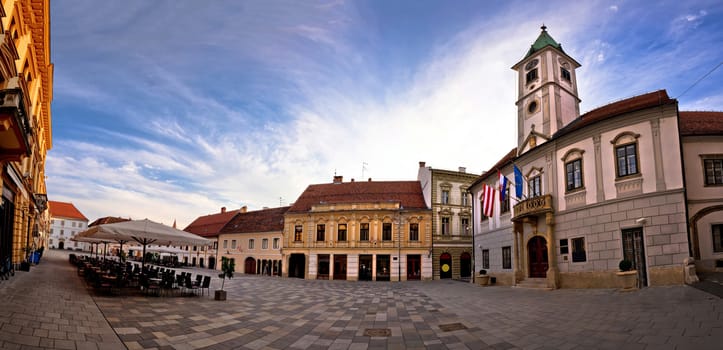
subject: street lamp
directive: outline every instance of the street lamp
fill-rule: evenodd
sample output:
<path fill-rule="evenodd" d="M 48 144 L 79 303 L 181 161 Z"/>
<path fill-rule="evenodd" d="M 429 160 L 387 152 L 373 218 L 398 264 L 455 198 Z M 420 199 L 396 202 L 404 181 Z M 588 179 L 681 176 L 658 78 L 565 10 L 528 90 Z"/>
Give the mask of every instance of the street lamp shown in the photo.
<path fill-rule="evenodd" d="M 401 281 L 401 252 L 402 230 L 402 215 L 403 207 L 400 203 L 399 214 L 399 219 L 398 240 L 398 254 L 397 258 L 398 272 L 398 281 Z"/>

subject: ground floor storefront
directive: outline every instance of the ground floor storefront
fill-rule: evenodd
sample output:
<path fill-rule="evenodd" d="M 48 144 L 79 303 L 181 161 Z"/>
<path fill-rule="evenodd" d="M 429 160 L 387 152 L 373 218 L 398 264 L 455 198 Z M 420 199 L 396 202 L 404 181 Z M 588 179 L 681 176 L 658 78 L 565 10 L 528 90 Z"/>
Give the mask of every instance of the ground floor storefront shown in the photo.
<path fill-rule="evenodd" d="M 309 279 L 367 281 L 391 281 L 428 280 L 432 279 L 432 261 L 430 255 L 421 251 L 398 252 L 389 251 L 356 253 L 352 252 L 317 251 L 313 252 L 291 252 L 283 256 L 288 268 L 282 268 L 282 275 L 286 277 L 292 277 Z"/>

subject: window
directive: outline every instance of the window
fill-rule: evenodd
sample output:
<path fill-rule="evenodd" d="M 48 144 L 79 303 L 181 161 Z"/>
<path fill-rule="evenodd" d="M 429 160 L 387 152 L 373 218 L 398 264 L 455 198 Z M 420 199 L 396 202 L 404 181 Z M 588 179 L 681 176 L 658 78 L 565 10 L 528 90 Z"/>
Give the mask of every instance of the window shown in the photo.
<path fill-rule="evenodd" d="M 249 239 L 248 242 L 248 249 L 254 249 L 255 247 L 255 243 L 254 239 Z M 235 240 L 232 240 L 232 248 L 235 247 Z"/>
<path fill-rule="evenodd" d="M 462 206 L 469 206 L 469 194 L 465 191 L 464 190 L 461 194 L 461 202 Z"/>
<path fill-rule="evenodd" d="M 316 241 L 325 241 L 325 224 L 318 224 L 317 226 Z"/>
<path fill-rule="evenodd" d="M 224 240 L 223 243 L 223 248 L 226 249 L 228 248 L 228 240 Z"/>
<path fill-rule="evenodd" d="M 531 178 L 530 177 L 529 184 L 529 196 L 532 197 L 536 197 L 541 195 L 541 176 L 538 175 Z"/>
<path fill-rule="evenodd" d="M 462 234 L 465 235 L 470 235 L 470 233 L 469 218 L 465 217 L 464 217 L 462 218 L 461 219 L 461 224 Z"/>
<path fill-rule="evenodd" d="M 268 239 L 264 238 L 263 240 L 262 238 L 262 249 L 268 249 Z"/>
<path fill-rule="evenodd" d="M 369 223 L 361 223 L 360 226 L 360 240 L 363 241 L 369 241 Z"/>
<path fill-rule="evenodd" d="M 218 243 L 219 242 L 215 241 L 213 243 L 213 249 L 216 250 L 218 249 Z"/>
<path fill-rule="evenodd" d="M 572 161 L 565 164 L 566 170 L 566 190 L 571 191 L 583 187 L 582 172 L 582 159 L 577 159 Z"/>
<path fill-rule="evenodd" d="M 64 226 L 65 225 L 65 221 L 63 220 L 60 221 L 61 226 Z"/>
<path fill-rule="evenodd" d="M 237 247 L 237 241 L 235 240 L 231 240 L 231 249 L 236 249 Z M 194 251 L 196 250 L 195 247 L 196 248 L 194 245 Z M 251 248 L 251 244 L 250 242 L 250 246 L 249 248 Z M 249 241 L 251 242 L 252 240 Z"/>
<path fill-rule="evenodd" d="M 482 250 L 482 268 L 485 269 L 489 269 L 489 249 L 486 249 Z"/>
<path fill-rule="evenodd" d="M 273 241 L 273 249 L 279 249 L 279 243 L 280 239 L 278 238 L 274 238 Z"/>
<path fill-rule="evenodd" d="M 714 252 L 718 253 L 719 252 L 723 252 L 723 224 L 715 224 L 711 226 L 711 227 L 713 242 L 713 248 Z"/>
<path fill-rule="evenodd" d="M 501 213 L 505 213 L 510 211 L 510 197 L 509 193 L 510 191 L 509 187 L 507 188 L 505 188 L 505 197 L 501 204 Z"/>
<path fill-rule="evenodd" d="M 637 174 L 638 173 L 637 150 L 637 144 L 633 143 L 617 147 L 616 146 L 617 170 L 618 177 L 620 177 Z"/>
<path fill-rule="evenodd" d="M 418 241 L 419 239 L 419 227 L 418 223 L 410 223 L 409 226 L 409 240 L 412 241 Z"/>
<path fill-rule="evenodd" d="M 450 218 L 448 217 L 442 217 L 441 220 L 441 230 L 443 235 L 449 235 L 450 233 Z"/>
<path fill-rule="evenodd" d="M 54 232 L 52 231 L 54 231 L 51 227 L 50 232 L 51 236 Z"/>
<path fill-rule="evenodd" d="M 338 224 L 337 237 L 337 241 L 346 241 L 347 239 L 347 224 Z"/>
<path fill-rule="evenodd" d="M 569 253 L 568 240 L 566 239 L 562 239 L 558 242 L 560 242 L 560 254 L 563 255 L 567 254 Z"/>
<path fill-rule="evenodd" d="M 449 194 L 449 190 L 443 190 L 442 193 L 442 204 L 449 204 L 449 199 L 450 201 Z"/>
<path fill-rule="evenodd" d="M 302 237 L 303 227 L 302 225 L 295 225 L 295 228 L 294 241 L 298 242 L 302 241 Z"/>
<path fill-rule="evenodd" d="M 392 239 L 392 224 L 390 223 L 383 223 L 382 232 L 382 240 L 387 241 L 393 240 Z"/>
<path fill-rule="evenodd" d="M 565 68 L 566 67 L 562 67 L 560 68 L 561 72 L 561 78 L 569 82 L 570 80 L 571 82 L 571 76 L 570 71 Z"/>
<path fill-rule="evenodd" d="M 72 222 L 71 224 L 73 224 L 70 226 L 75 227 L 76 227 L 76 222 Z"/>
<path fill-rule="evenodd" d="M 528 105 L 527 110 L 529 114 L 535 113 L 537 111 L 538 107 L 538 105 L 537 101 L 532 100 Z"/>
<path fill-rule="evenodd" d="M 572 251 L 572 262 L 585 262 L 586 260 L 585 243 L 584 238 L 575 238 L 571 239 Z"/>
<path fill-rule="evenodd" d="M 197 246 L 193 246 L 192 250 L 195 251 L 197 251 Z M 232 241 L 233 248 L 235 248 L 235 241 L 236 240 Z"/>
<path fill-rule="evenodd" d="M 526 73 L 526 83 L 528 84 L 538 79 L 537 69 L 535 68 Z"/>
<path fill-rule="evenodd" d="M 508 246 L 506 247 L 502 247 L 502 261 L 503 269 L 511 269 L 511 248 L 512 247 Z"/>
<path fill-rule="evenodd" d="M 723 185 L 723 159 L 704 159 L 705 177 L 705 185 Z"/>

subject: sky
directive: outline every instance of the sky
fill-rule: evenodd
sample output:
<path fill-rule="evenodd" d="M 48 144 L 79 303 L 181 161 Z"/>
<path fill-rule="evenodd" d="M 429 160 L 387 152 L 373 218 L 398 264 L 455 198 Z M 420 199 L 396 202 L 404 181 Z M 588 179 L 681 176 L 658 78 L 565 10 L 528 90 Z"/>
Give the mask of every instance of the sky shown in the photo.
<path fill-rule="evenodd" d="M 46 171 L 49 200 L 72 202 L 90 221 L 106 216 L 145 218 L 183 228 L 197 217 L 246 206 L 251 210 L 292 204 L 309 184 L 331 183 L 333 176 L 379 181 L 416 180 L 420 160 L 433 168 L 454 170 L 464 166 L 469 173 L 481 174 L 516 146 L 516 73 L 510 68 L 522 59 L 544 25 L 563 50 L 582 65 L 577 71 L 582 113 L 621 99 L 660 89 L 679 100 L 680 110 L 723 110 L 723 1 L 531 1 L 325 0 L 321 1 L 233 0 L 127 0 L 121 1 L 65 0 L 51 2 L 51 60 L 54 65 L 52 113 L 52 148 L 48 153 Z"/>

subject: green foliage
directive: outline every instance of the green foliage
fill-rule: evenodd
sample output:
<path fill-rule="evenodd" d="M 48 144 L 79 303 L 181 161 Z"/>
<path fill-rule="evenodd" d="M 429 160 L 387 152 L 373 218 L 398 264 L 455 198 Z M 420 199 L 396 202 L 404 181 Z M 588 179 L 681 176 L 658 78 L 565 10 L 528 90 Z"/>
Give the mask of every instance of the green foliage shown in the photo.
<path fill-rule="evenodd" d="M 223 290 L 224 285 L 226 277 L 227 278 L 232 278 L 235 271 L 235 261 L 226 257 L 222 257 L 222 261 L 221 268 L 222 273 L 219 274 L 219 278 L 222 278 L 222 285 L 221 290 Z"/>
<path fill-rule="evenodd" d="M 620 271 L 630 271 L 632 268 L 632 262 L 629 260 L 625 260 L 625 259 L 620 261 L 619 266 Z"/>

